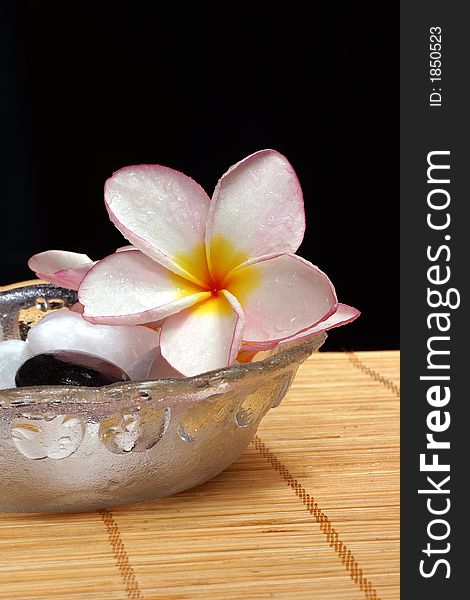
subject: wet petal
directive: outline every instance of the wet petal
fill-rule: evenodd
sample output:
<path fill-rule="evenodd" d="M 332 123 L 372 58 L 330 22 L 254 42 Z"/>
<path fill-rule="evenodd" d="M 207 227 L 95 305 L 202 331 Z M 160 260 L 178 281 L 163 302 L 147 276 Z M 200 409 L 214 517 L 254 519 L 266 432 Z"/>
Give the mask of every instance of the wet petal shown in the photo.
<path fill-rule="evenodd" d="M 266 260 L 233 271 L 226 280 L 226 288 L 240 301 L 245 317 L 244 342 L 274 342 L 293 335 L 320 322 L 330 316 L 337 309 L 337 301 L 334 289 L 328 277 L 319 269 L 307 261 L 295 255 L 289 254 Z"/>
<path fill-rule="evenodd" d="M 284 156 L 273 150 L 264 150 L 251 155 L 229 169 L 217 184 L 209 210 L 206 234 L 206 244 L 210 267 L 216 279 L 220 280 L 233 268 L 249 260 L 253 257 L 272 256 L 296 251 L 303 238 L 305 227 L 305 218 L 302 191 L 297 177 L 292 167 Z"/>
<path fill-rule="evenodd" d="M 360 311 L 353 307 L 339 303 L 336 312 L 323 321 L 314 326 L 274 344 L 269 342 L 243 345 L 241 351 L 248 352 L 256 352 L 269 349 L 276 345 L 284 345 L 296 341 L 301 340 L 316 334 L 350 323 L 360 316 Z"/>
<path fill-rule="evenodd" d="M 59 349 L 80 351 L 98 356 L 115 364 L 125 371 L 133 365 L 146 353 L 158 347 L 160 334 L 144 326 L 120 326 L 98 325 L 92 324 L 83 319 L 80 314 L 67 310 L 61 310 L 48 314 L 35 326 L 30 329 L 27 340 L 32 351 L 36 354 L 47 352 Z"/>
<path fill-rule="evenodd" d="M 133 325 L 155 322 L 209 297 L 210 293 L 163 267 L 139 251 L 123 251 L 112 255 L 98 262 L 82 281 L 79 290 L 79 302 L 85 306 L 83 317 L 93 323 Z"/>
<path fill-rule="evenodd" d="M 21 365 L 33 355 L 33 353 L 26 342 L 19 340 L 9 340 L 0 343 L 0 389 L 7 389 L 16 387 L 15 380 L 15 376 L 18 369 Z"/>
<path fill-rule="evenodd" d="M 350 323 L 360 316 L 360 311 L 353 307 L 339 303 L 336 312 L 326 319 L 313 327 L 297 334 L 280 342 L 280 344 L 284 344 L 299 340 L 321 332 L 329 330 Z"/>
<path fill-rule="evenodd" d="M 229 293 L 225 291 L 220 294 L 166 319 L 161 330 L 161 351 L 163 356 L 172 366 L 185 376 L 191 376 L 231 365 L 235 360 L 241 344 L 243 329 L 243 312 L 237 300 Z"/>
<path fill-rule="evenodd" d="M 138 250 L 138 248 L 137 248 L 132 245 L 127 245 L 120 247 L 115 250 L 116 253 L 121 252 L 132 250 Z"/>
<path fill-rule="evenodd" d="M 203 283 L 208 280 L 207 263 L 205 256 L 204 237 L 206 217 L 210 200 L 206 193 L 195 181 L 181 173 L 166 167 L 155 165 L 126 166 L 118 171 L 106 182 L 105 189 L 106 205 L 111 219 L 122 234 L 137 248 L 170 270 L 197 283 Z"/>
<path fill-rule="evenodd" d="M 39 278 L 59 286 L 71 289 L 77 290 L 85 274 L 92 268 L 95 263 L 86 255 L 72 252 L 56 250 L 51 250 L 40 253 L 33 256 L 29 259 L 28 264 L 29 268 L 34 271 Z"/>

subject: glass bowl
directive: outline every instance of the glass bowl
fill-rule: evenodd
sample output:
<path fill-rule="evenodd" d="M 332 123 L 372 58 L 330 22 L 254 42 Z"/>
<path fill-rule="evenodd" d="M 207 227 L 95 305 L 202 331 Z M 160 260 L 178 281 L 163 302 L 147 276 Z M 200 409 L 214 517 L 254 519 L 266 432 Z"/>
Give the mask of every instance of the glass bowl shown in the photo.
<path fill-rule="evenodd" d="M 91 510 L 135 502 L 173 494 L 205 482 L 227 468 L 246 448 L 268 410 L 279 405 L 289 388 L 300 364 L 325 341 L 326 335 L 322 333 L 285 347 L 263 360 L 210 372 L 196 377 L 121 383 L 99 388 L 48 386 L 0 390 L 0 470 L 3 490 L 0 500 L 0 512 L 62 512 Z M 69 306 L 76 300 L 75 293 L 49 284 L 27 282 L 0 289 L 0 317 L 5 339 L 26 337 L 28 328 L 49 311 Z"/>

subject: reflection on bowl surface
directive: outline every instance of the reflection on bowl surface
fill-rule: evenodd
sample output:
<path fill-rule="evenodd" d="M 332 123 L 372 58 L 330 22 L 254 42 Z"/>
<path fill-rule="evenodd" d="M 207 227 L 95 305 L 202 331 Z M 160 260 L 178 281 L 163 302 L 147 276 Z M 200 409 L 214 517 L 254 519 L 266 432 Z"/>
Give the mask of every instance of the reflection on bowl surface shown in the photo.
<path fill-rule="evenodd" d="M 263 360 L 207 373 L 196 377 L 121 383 L 99 388 L 73 387 L 31 387 L 0 391 L 0 469 L 4 491 L 0 498 L 0 511 L 30 512 L 81 511 L 135 502 L 173 494 L 205 482 L 229 466 L 246 448 L 268 410 L 278 405 L 288 390 L 299 365 L 324 342 L 326 335 L 321 333 L 299 343 L 284 347 Z M 38 305 L 46 297 L 47 309 L 71 305 L 75 299 L 68 290 L 42 284 L 20 287 L 7 293 L 0 291 L 0 311 L 5 331 L 10 338 L 22 336 L 35 317 L 31 312 Z"/>

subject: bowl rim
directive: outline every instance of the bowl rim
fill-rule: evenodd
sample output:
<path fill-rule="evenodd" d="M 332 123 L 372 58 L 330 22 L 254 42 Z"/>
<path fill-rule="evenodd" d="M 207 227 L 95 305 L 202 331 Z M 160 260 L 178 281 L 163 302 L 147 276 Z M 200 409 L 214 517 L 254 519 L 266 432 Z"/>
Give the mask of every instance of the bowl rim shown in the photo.
<path fill-rule="evenodd" d="M 270 356 L 254 362 L 236 364 L 189 377 L 163 378 L 112 384 L 100 387 L 70 386 L 30 386 L 19 388 L 11 388 L 0 390 L 0 409 L 18 408 L 22 405 L 57 404 L 73 403 L 90 405 L 111 403 L 122 397 L 133 393 L 143 399 L 150 396 L 149 389 L 153 398 L 160 393 L 167 397 L 187 393 L 194 393 L 198 390 L 216 388 L 223 383 L 233 383 L 249 376 L 252 381 L 274 371 L 282 371 L 293 363 L 301 363 L 324 343 L 328 334 L 324 331 L 278 347 L 279 351 Z M 0 292 L 30 285 L 43 284 L 41 280 L 31 280 L 0 287 Z M 47 391 L 47 397 L 43 396 Z"/>

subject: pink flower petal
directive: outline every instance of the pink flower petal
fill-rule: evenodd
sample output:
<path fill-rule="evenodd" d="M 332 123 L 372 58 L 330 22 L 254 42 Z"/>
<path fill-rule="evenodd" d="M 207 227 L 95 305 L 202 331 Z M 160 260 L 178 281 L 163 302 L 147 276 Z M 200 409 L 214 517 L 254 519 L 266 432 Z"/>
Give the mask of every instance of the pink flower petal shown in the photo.
<path fill-rule="evenodd" d="M 242 346 L 242 351 L 255 353 L 262 350 L 267 350 L 271 348 L 275 345 L 284 345 L 296 341 L 301 340 L 316 334 L 350 323 L 360 316 L 360 311 L 353 307 L 339 303 L 336 311 L 331 316 L 312 327 L 286 338 L 275 344 L 269 342 L 265 343 L 248 344 Z"/>
<path fill-rule="evenodd" d="M 95 263 L 86 255 L 72 252 L 56 250 L 52 250 L 37 254 L 31 257 L 28 262 L 29 268 L 34 271 L 39 278 L 59 286 L 77 290 L 85 274 L 92 268 Z"/>
<path fill-rule="evenodd" d="M 127 372 L 129 368 L 145 354 L 159 345 L 159 333 L 146 327 L 97 325 L 86 322 L 79 313 L 67 310 L 61 310 L 48 314 L 36 325 L 30 329 L 27 340 L 30 348 L 36 354 L 52 351 L 57 349 L 81 351 L 99 356 L 117 365 Z"/>
<path fill-rule="evenodd" d="M 360 316 L 360 311 L 353 307 L 340 303 L 339 302 L 336 312 L 325 320 L 314 326 L 289 338 L 282 340 L 279 344 L 284 344 L 299 340 L 321 332 L 341 326 L 350 323 Z"/>
<path fill-rule="evenodd" d="M 125 167 L 117 171 L 105 184 L 105 199 L 110 218 L 119 230 L 134 246 L 159 263 L 174 272 L 199 284 L 208 282 L 207 262 L 205 257 L 204 236 L 206 217 L 210 200 L 205 191 L 192 179 L 177 171 L 158 165 L 140 165 Z"/>
<path fill-rule="evenodd" d="M 120 247 L 115 250 L 116 253 L 121 252 L 132 250 L 138 250 L 138 248 L 137 248 L 132 245 L 127 245 Z"/>
<path fill-rule="evenodd" d="M 276 342 L 315 325 L 326 319 L 337 310 L 337 301 L 335 291 L 328 277 L 314 265 L 296 255 L 288 254 L 262 261 L 233 271 L 227 278 L 225 283 L 226 287 L 240 302 L 245 316 L 244 342 Z"/>
<path fill-rule="evenodd" d="M 230 168 L 217 184 L 209 210 L 206 233 L 206 246 L 210 269 L 216 279 L 220 281 L 232 269 L 254 258 L 262 256 L 272 256 L 296 251 L 302 241 L 305 229 L 305 218 L 302 191 L 297 177 L 292 167 L 284 156 L 273 150 L 264 150 L 254 153 Z"/>
<path fill-rule="evenodd" d="M 243 328 L 243 312 L 237 300 L 229 293 L 225 291 L 222 293 L 166 319 L 161 330 L 160 344 L 162 355 L 172 366 L 185 376 L 191 376 L 231 365 L 235 360 L 241 344 Z"/>
<path fill-rule="evenodd" d="M 134 325 L 155 322 L 210 297 L 210 293 L 165 268 L 139 251 L 129 251 L 116 253 L 98 262 L 89 272 L 83 280 L 79 289 L 79 302 L 85 306 L 83 317 L 90 322 L 117 325 Z"/>

